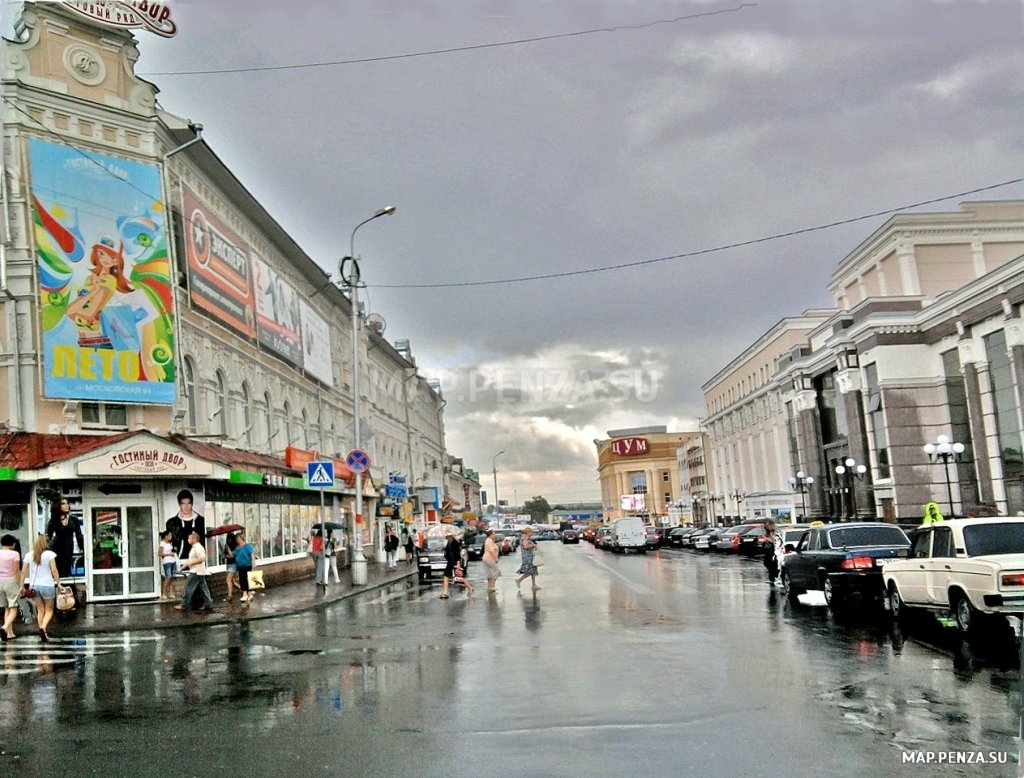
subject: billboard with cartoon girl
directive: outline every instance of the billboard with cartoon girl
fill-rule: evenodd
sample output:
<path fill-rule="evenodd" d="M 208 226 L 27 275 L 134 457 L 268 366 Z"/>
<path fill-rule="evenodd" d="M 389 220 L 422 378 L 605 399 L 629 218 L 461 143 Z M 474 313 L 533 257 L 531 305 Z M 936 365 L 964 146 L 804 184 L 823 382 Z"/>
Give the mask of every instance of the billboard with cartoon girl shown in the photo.
<path fill-rule="evenodd" d="M 37 139 L 30 140 L 33 212 L 44 358 L 44 391 L 46 397 L 125 403 L 174 404 L 175 380 L 173 300 L 165 214 L 158 167 Z"/>

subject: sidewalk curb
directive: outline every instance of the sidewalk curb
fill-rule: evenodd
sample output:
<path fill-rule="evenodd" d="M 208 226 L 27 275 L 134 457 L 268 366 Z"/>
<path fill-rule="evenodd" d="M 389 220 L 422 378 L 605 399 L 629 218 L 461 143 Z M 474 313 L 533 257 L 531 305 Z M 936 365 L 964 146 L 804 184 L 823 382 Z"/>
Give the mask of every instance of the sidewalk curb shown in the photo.
<path fill-rule="evenodd" d="M 389 578 L 382 578 L 358 587 L 354 586 L 336 594 L 310 602 L 304 602 L 293 607 L 278 607 L 269 612 L 249 611 L 235 613 L 215 612 L 206 616 L 194 613 L 178 614 L 178 619 L 156 620 L 143 616 L 136 619 L 129 617 L 119 623 L 77 625 L 77 621 L 62 623 L 55 618 L 51 628 L 51 639 L 72 638 L 85 635 L 144 631 L 188 629 L 264 620 L 322 609 L 355 596 L 407 580 L 417 574 L 414 570 Z M 112 604 L 92 607 L 137 607 Z M 171 602 L 163 605 L 149 604 L 153 607 L 170 608 Z M 293 587 L 299 584 L 288 584 Z"/>

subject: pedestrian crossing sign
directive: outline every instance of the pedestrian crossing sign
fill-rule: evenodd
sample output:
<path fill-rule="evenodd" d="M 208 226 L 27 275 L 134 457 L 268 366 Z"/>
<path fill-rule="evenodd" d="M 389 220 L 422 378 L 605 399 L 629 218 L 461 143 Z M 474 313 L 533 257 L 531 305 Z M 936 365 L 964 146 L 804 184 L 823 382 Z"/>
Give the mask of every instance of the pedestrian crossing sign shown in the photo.
<path fill-rule="evenodd" d="M 333 461 L 312 461 L 307 464 L 307 482 L 309 487 L 327 488 L 334 487 L 335 483 L 334 470 L 334 465 Z"/>

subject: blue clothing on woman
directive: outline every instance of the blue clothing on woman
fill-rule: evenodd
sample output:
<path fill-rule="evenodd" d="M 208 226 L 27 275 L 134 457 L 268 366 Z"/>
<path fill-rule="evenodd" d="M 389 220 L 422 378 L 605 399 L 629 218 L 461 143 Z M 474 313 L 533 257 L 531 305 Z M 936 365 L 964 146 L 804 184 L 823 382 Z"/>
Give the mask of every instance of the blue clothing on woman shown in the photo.
<path fill-rule="evenodd" d="M 246 543 L 239 546 L 234 549 L 234 557 L 235 565 L 239 568 L 245 567 L 251 569 L 253 560 L 254 547 L 250 544 Z"/>

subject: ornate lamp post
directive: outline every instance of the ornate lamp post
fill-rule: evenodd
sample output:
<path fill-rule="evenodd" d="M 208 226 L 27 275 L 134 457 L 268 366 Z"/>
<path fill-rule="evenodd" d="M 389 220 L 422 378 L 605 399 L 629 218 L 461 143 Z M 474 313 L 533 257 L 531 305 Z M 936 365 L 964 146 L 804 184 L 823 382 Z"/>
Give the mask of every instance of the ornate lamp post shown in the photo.
<path fill-rule="evenodd" d="M 801 496 L 802 510 L 801 518 L 806 518 L 806 494 L 810 489 L 813 484 L 815 479 L 801 470 L 794 476 L 792 476 L 788 479 L 792 489 L 799 492 Z"/>
<path fill-rule="evenodd" d="M 839 477 L 841 482 L 845 480 L 845 485 L 841 488 L 850 495 L 847 504 L 849 508 L 849 513 L 848 517 L 856 520 L 857 516 L 856 507 L 856 499 L 854 479 L 861 479 L 865 476 L 867 469 L 865 465 L 858 465 L 853 458 L 845 458 L 844 464 L 836 466 L 835 471 Z"/>
<path fill-rule="evenodd" d="M 742 505 L 744 499 L 744 495 L 738 489 L 734 489 L 729 496 L 735 503 L 738 516 L 741 523 L 743 522 Z"/>
<path fill-rule="evenodd" d="M 498 499 L 497 472 L 496 467 L 496 458 L 506 452 L 503 450 L 496 453 L 492 458 L 492 465 L 493 485 L 494 491 L 493 495 L 495 510 L 499 514 L 500 510 Z"/>
<path fill-rule="evenodd" d="M 388 206 L 379 210 L 375 214 L 356 225 L 350 236 L 350 255 L 341 259 L 340 274 L 345 284 L 350 290 L 353 350 L 353 441 L 355 450 L 361 449 L 360 419 L 359 339 L 360 317 L 358 298 L 358 290 L 361 278 L 358 261 L 354 249 L 354 239 L 357 230 L 367 223 L 380 217 L 393 214 L 396 210 L 395 206 Z M 364 585 L 367 581 L 367 563 L 363 552 L 362 473 L 355 473 L 354 535 L 353 554 L 351 563 L 352 583 L 356 585 Z M 371 530 L 371 544 L 374 536 Z"/>
<path fill-rule="evenodd" d="M 951 518 L 955 517 L 949 465 L 951 459 L 956 462 L 960 461 L 965 448 L 964 443 L 952 441 L 948 435 L 938 435 L 936 443 L 927 443 L 924 447 L 925 452 L 931 462 L 941 459 L 944 465 L 949 505 L 949 514 Z"/>

